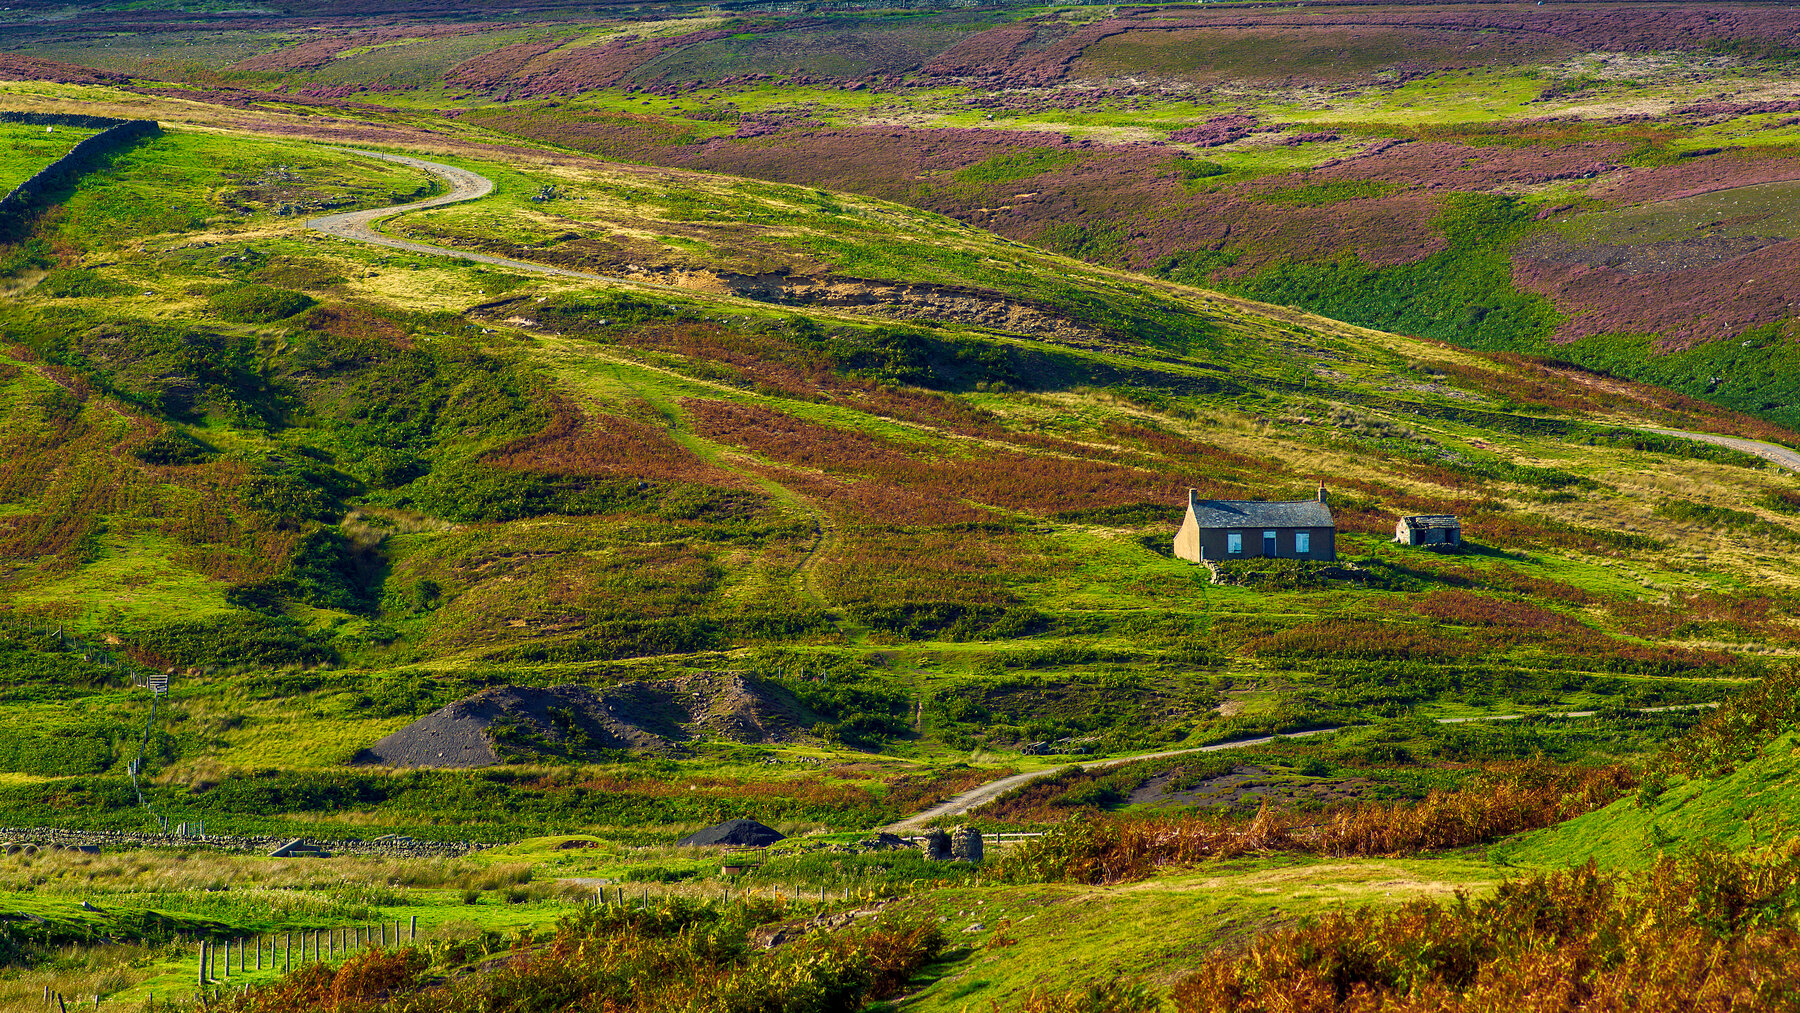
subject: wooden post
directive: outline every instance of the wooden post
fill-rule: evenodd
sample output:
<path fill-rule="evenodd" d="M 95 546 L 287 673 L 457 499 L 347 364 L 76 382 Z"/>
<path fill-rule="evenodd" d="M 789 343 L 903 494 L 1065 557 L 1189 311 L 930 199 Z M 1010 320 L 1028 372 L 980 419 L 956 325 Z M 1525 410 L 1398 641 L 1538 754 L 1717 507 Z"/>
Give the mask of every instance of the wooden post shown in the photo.
<path fill-rule="evenodd" d="M 417 932 L 417 925 L 418 917 L 415 915 L 410 916 L 409 943 L 416 942 Z"/>
<path fill-rule="evenodd" d="M 224 981 L 230 982 L 232 952 L 231 947 L 231 940 L 228 938 L 225 942 L 225 955 Z"/>
<path fill-rule="evenodd" d="M 257 970 L 260 971 L 264 969 L 264 952 L 263 939 L 259 936 L 257 939 Z"/>
<path fill-rule="evenodd" d="M 327 959 L 331 959 L 335 958 L 336 950 L 336 935 L 335 931 L 331 929 L 326 929 L 327 947 Z"/>

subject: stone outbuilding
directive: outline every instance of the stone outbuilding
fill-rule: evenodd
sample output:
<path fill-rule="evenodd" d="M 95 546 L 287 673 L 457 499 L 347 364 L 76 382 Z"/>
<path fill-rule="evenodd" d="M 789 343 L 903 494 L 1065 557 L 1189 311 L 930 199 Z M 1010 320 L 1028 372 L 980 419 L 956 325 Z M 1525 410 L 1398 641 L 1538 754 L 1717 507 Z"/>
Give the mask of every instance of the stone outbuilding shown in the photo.
<path fill-rule="evenodd" d="M 1175 557 L 1195 562 L 1261 557 L 1335 561 L 1335 524 L 1328 506 L 1326 491 L 1322 484 L 1315 499 L 1291 501 L 1247 501 L 1199 500 L 1191 488 L 1184 522 L 1172 542 Z"/>
<path fill-rule="evenodd" d="M 1463 545 L 1459 519 L 1453 515 L 1419 515 L 1403 517 L 1397 521 L 1394 540 L 1399 544 L 1413 546 L 1454 548 Z"/>

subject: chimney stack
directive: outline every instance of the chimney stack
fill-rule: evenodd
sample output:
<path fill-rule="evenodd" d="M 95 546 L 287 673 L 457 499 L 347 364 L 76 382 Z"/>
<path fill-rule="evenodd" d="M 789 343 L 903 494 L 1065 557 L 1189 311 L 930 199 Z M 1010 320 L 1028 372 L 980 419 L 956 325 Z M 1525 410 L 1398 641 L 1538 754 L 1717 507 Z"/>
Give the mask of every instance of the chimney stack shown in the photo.
<path fill-rule="evenodd" d="M 1324 484 L 1321 478 L 1318 488 L 1317 498 L 1320 503 L 1328 503 L 1328 495 Z"/>

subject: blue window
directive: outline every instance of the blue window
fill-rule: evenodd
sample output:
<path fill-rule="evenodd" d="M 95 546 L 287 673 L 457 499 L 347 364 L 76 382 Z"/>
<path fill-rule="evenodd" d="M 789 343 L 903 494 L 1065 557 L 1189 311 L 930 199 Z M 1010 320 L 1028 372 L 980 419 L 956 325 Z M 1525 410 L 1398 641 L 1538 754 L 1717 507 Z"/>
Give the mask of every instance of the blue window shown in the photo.
<path fill-rule="evenodd" d="M 1273 557 L 1277 555 L 1277 532 L 1272 530 L 1263 531 L 1263 555 L 1266 557 Z"/>
<path fill-rule="evenodd" d="M 1243 537 L 1242 532 L 1232 531 L 1227 534 L 1228 554 L 1243 554 Z"/>
<path fill-rule="evenodd" d="M 1310 532 L 1296 532 L 1295 537 L 1295 551 L 1297 555 L 1304 555 L 1310 553 Z"/>

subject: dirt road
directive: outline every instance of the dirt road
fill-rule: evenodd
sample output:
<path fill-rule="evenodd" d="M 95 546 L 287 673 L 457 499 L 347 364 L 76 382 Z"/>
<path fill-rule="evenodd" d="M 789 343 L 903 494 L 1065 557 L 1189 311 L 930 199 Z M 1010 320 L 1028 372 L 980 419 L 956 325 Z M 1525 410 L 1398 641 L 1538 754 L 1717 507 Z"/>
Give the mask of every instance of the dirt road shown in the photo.
<path fill-rule="evenodd" d="M 985 784 L 958 795 L 929 809 L 880 829 L 897 833 L 909 833 L 923 830 L 928 822 L 939 817 L 961 815 L 990 802 L 1007 792 L 1054 772 L 1041 770 L 1034 772 L 1014 775 Z M 1257 738 L 1195 748 L 1142 754 L 1128 757 L 1068 764 L 1086 770 L 1108 768 L 1138 761 L 1241 748 L 1267 743 L 1279 738 L 1295 738 L 1337 732 L 1342 728 L 1328 728 L 1289 733 L 1283 736 Z M 1505 714 L 1435 719 L 1438 724 L 1459 724 L 1475 722 L 1524 720 L 1527 714 Z M 1633 709 L 1638 713 L 1648 714 L 1718 708 L 1720 703 L 1709 702 Z M 1599 711 L 1547 712 L 1537 716 L 1564 719 L 1579 719 L 1597 717 Z"/>
<path fill-rule="evenodd" d="M 1003 778 L 974 788 L 922 812 L 880 829 L 895 833 L 904 833 L 922 830 L 929 821 L 942 816 L 959 815 L 992 801 L 1001 795 L 1054 771 L 1042 770 Z M 1085 770 L 1103 769 L 1145 760 L 1249 747 L 1274 741 L 1278 738 L 1294 738 L 1336 732 L 1338 728 L 1326 728 L 1224 743 L 1209 746 L 1144 754 L 1121 758 L 1065 764 Z"/>
<path fill-rule="evenodd" d="M 1715 434 L 1665 429 L 1652 429 L 1648 431 L 1664 435 L 1680 437 L 1713 444 L 1751 454 L 1800 474 L 1800 451 L 1765 442 Z"/>
<path fill-rule="evenodd" d="M 609 282 L 640 287 L 663 287 L 644 283 L 394 238 L 375 230 L 374 222 L 398 214 L 481 198 L 494 191 L 493 181 L 471 171 L 407 156 L 356 149 L 336 149 L 360 156 L 384 160 L 424 170 L 443 179 L 451 188 L 449 193 L 414 203 L 342 213 L 309 220 L 307 228 L 342 239 L 415 253 L 453 258 L 537 274 Z"/>

